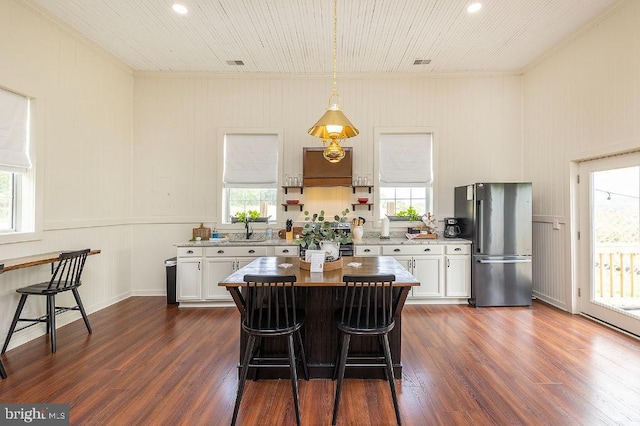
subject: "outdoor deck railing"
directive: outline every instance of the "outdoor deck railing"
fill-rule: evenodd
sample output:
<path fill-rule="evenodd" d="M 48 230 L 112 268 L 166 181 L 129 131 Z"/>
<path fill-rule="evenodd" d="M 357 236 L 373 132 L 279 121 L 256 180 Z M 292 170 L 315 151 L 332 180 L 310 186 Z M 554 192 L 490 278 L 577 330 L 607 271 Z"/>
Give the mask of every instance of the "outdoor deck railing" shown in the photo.
<path fill-rule="evenodd" d="M 637 244 L 600 244 L 595 246 L 594 261 L 594 289 L 596 298 L 616 299 L 625 300 L 636 299 L 640 302 L 640 251 Z"/>

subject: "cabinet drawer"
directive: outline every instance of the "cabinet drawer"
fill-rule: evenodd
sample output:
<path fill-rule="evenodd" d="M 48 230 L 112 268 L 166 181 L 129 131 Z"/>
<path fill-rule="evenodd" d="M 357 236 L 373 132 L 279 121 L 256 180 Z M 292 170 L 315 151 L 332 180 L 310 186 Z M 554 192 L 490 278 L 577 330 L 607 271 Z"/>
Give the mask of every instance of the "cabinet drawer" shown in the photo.
<path fill-rule="evenodd" d="M 394 256 L 399 255 L 439 255 L 443 254 L 444 250 L 442 245 L 436 244 L 425 244 L 423 245 L 386 245 L 382 246 L 382 254 Z"/>
<path fill-rule="evenodd" d="M 298 256 L 298 247 L 300 246 L 295 245 L 297 246 L 275 246 L 274 248 L 274 252 L 275 256 Z"/>
<path fill-rule="evenodd" d="M 258 247 L 254 246 L 223 246 L 225 247 L 220 246 L 216 247 L 210 247 L 206 248 L 205 255 L 207 257 L 258 257 L 267 255 L 267 246 L 262 246 Z"/>
<path fill-rule="evenodd" d="M 376 256 L 381 254 L 381 247 L 379 246 L 363 245 L 364 246 L 357 245 L 355 246 L 354 247 L 354 252 L 355 256 Z"/>
<path fill-rule="evenodd" d="M 177 250 L 177 256 L 180 257 L 198 257 L 202 256 L 203 252 L 203 248 L 201 247 L 178 247 Z"/>
<path fill-rule="evenodd" d="M 455 254 L 466 255 L 470 254 L 471 250 L 471 246 L 468 244 L 458 244 L 454 245 L 447 245 L 446 248 L 446 254 L 450 254 L 448 255 Z"/>

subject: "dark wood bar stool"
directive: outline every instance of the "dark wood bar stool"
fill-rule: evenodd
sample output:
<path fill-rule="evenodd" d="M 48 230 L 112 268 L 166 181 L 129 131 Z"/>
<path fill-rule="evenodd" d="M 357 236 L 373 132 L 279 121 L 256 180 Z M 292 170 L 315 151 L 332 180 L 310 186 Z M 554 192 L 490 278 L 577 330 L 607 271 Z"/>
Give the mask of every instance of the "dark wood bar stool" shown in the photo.
<path fill-rule="evenodd" d="M 395 386 L 388 335 L 395 325 L 393 307 L 393 283 L 395 279 L 395 275 L 345 275 L 343 279 L 344 283 L 344 294 L 342 308 L 336 312 L 335 319 L 337 327 L 342 337 L 339 346 L 339 355 L 337 365 L 337 384 L 334 405 L 332 424 L 336 425 L 338 414 L 342 385 L 344 377 L 345 368 L 349 366 L 365 367 L 385 367 L 386 376 L 390 386 L 397 422 L 400 426 L 401 421 Z M 351 335 L 378 336 L 385 362 L 376 364 L 348 364 L 348 353 Z"/>
<path fill-rule="evenodd" d="M 93 333 L 78 291 L 81 284 L 81 275 L 90 249 L 76 251 L 60 253 L 57 265 L 52 268 L 53 272 L 49 281 L 17 289 L 16 292 L 22 294 L 1 353 L 5 353 L 18 322 L 28 322 L 32 323 L 20 329 L 20 330 L 42 322 L 47 323 L 47 332 L 50 336 L 52 352 L 56 352 L 56 324 L 55 320 L 56 314 L 71 310 L 79 310 L 89 333 Z M 38 318 L 19 318 L 29 295 L 40 296 L 46 296 L 47 300 L 46 314 Z M 72 291 L 77 305 L 72 307 L 59 307 L 55 305 L 55 295 L 68 291 Z"/>
<path fill-rule="evenodd" d="M 231 425 L 235 425 L 242 398 L 249 367 L 289 366 L 297 424 L 301 425 L 297 378 L 297 365 L 295 353 L 294 334 L 300 347 L 300 354 L 306 381 L 309 376 L 300 330 L 305 320 L 305 311 L 297 308 L 295 285 L 296 275 L 282 276 L 252 275 L 245 275 L 244 280 L 247 286 L 242 289 L 245 295 L 245 317 L 242 323 L 242 328 L 248 335 L 248 340 L 241 367 L 236 401 Z M 256 356 L 256 339 L 273 338 L 274 337 L 285 336 L 287 340 L 288 356 L 288 364 L 279 363 L 265 364 L 268 360 L 261 358 L 258 363 Z"/>

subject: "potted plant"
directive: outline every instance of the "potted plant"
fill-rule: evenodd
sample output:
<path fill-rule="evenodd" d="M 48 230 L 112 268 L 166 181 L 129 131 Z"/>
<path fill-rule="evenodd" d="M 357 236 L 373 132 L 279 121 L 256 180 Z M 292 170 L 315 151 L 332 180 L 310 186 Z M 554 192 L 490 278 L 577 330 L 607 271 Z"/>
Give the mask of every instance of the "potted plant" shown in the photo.
<path fill-rule="evenodd" d="M 349 212 L 349 208 L 341 212 L 341 216 L 337 215 L 333 216 L 333 221 L 330 221 L 325 218 L 325 212 L 315 213 L 312 215 L 307 211 L 304 212 L 306 222 L 302 230 L 300 239 L 296 242 L 303 248 L 313 250 L 320 249 L 321 242 L 331 242 L 339 244 L 348 243 L 352 241 L 350 233 L 342 229 L 336 229 L 333 225 L 334 222 L 346 222 L 346 216 Z"/>

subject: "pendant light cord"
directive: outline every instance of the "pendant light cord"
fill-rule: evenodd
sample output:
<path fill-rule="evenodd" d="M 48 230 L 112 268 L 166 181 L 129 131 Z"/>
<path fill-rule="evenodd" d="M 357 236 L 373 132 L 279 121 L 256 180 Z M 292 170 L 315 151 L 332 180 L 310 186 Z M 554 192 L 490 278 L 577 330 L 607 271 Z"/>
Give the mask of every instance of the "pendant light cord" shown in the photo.
<path fill-rule="evenodd" d="M 333 12 L 334 16 L 333 42 L 333 95 L 338 96 L 337 91 L 337 0 L 334 0 L 334 8 Z"/>

